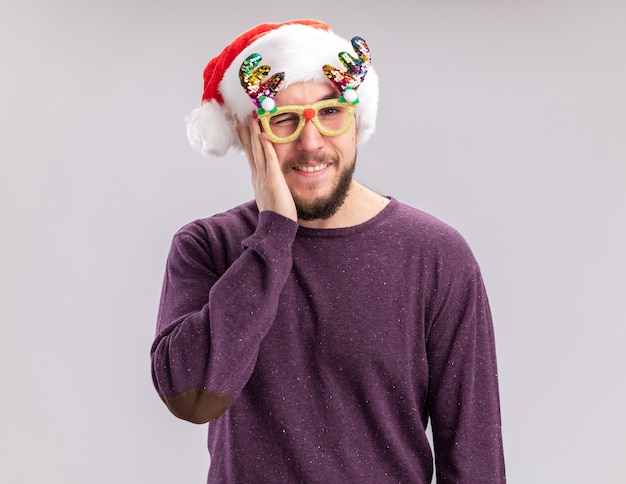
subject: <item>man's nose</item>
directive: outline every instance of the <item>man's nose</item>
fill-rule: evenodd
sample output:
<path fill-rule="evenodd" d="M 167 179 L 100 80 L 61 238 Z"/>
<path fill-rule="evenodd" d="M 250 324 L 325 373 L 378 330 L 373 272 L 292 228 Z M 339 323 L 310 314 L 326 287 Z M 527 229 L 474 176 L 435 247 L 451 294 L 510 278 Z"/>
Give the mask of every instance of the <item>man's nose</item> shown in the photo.
<path fill-rule="evenodd" d="M 298 149 L 309 152 L 318 150 L 323 146 L 324 140 L 323 135 L 319 132 L 314 124 L 311 120 L 316 114 L 314 110 L 310 109 L 306 109 L 303 114 L 306 121 L 304 126 L 298 138 L 297 143 Z"/>

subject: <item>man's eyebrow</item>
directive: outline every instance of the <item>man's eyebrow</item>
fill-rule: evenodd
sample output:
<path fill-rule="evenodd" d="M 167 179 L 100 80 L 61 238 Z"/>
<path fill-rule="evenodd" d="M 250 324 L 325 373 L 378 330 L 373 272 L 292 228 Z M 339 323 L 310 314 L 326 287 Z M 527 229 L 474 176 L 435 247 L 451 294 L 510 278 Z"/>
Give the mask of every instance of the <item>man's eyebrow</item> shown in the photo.
<path fill-rule="evenodd" d="M 317 100 L 320 101 L 334 99 L 339 99 L 340 96 L 338 92 L 331 92 L 319 99 Z"/>

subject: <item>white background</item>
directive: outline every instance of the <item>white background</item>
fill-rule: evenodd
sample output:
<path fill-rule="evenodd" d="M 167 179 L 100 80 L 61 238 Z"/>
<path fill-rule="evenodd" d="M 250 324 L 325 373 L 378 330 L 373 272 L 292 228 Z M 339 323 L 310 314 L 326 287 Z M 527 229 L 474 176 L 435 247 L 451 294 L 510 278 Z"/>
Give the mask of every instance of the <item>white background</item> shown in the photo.
<path fill-rule="evenodd" d="M 194 426 L 170 416 L 151 386 L 149 353 L 166 254 L 174 231 L 186 222 L 218 212 L 252 198 L 244 159 L 234 153 L 222 159 L 204 159 L 187 145 L 183 117 L 200 103 L 202 70 L 206 62 L 237 35 L 257 23 L 307 17 L 324 19 L 345 38 L 357 34 L 367 38 L 382 85 L 377 133 L 360 151 L 357 178 L 368 186 L 435 215 L 462 231 L 482 265 L 495 319 L 507 467 L 509 483 L 584 483 L 625 482 L 622 469 L 626 454 L 624 315 L 626 260 L 626 4 L 620 0 L 492 0 L 348 2 L 251 2 L 128 0 L 90 1 L 0 0 L 0 409 L 0 481 L 4 483 L 202 483 L 207 476 L 206 426 Z"/>

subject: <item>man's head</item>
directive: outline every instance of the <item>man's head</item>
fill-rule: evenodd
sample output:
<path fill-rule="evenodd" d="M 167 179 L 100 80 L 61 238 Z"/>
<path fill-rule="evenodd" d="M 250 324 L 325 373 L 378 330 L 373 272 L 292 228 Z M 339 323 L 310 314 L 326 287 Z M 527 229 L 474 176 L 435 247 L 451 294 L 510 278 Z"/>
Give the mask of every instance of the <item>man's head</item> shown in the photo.
<path fill-rule="evenodd" d="M 187 131 L 190 142 L 194 148 L 206 155 L 223 156 L 231 147 L 240 148 L 240 143 L 235 128 L 235 119 L 244 120 L 257 109 L 240 81 L 240 67 L 253 54 L 258 54 L 265 65 L 272 69 L 267 74 L 268 79 L 280 72 L 285 74 L 280 91 L 287 91 L 290 86 L 301 83 L 317 83 L 331 88 L 331 98 L 339 98 L 342 93 L 329 79 L 328 74 L 321 69 L 327 65 L 338 72 L 346 69 L 339 61 L 339 53 L 354 51 L 350 42 L 334 34 L 326 24 L 315 20 L 296 20 L 278 24 L 261 24 L 243 33 L 207 64 L 204 73 L 204 89 L 201 106 L 193 111 L 187 120 Z M 359 104 L 354 108 L 359 143 L 365 142 L 374 131 L 377 111 L 378 91 L 378 80 L 375 71 L 371 68 L 358 88 Z M 280 99 L 281 92 L 278 92 L 276 100 Z"/>

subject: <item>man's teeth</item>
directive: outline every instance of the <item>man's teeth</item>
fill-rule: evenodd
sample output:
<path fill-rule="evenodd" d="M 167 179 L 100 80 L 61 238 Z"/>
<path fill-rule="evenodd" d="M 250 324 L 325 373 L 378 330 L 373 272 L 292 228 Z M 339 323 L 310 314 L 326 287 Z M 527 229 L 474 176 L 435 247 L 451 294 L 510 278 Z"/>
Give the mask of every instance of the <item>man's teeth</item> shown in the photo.
<path fill-rule="evenodd" d="M 299 171 L 309 172 L 313 172 L 320 171 L 324 169 L 328 166 L 330 165 L 326 164 L 318 164 L 320 165 L 307 166 L 309 165 L 305 166 L 299 165 L 301 166 L 296 166 L 295 169 Z"/>

